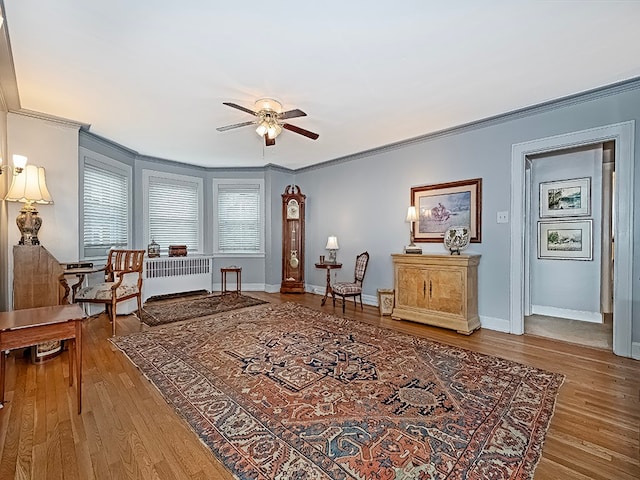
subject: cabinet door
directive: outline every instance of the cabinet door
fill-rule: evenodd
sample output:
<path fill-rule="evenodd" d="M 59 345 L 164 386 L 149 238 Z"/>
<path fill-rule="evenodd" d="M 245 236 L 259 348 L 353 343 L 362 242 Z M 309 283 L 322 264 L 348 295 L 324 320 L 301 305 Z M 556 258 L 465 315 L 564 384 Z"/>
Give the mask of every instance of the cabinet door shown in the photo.
<path fill-rule="evenodd" d="M 464 271 L 460 269 L 440 269 L 434 268 L 429 271 L 428 285 L 429 309 L 459 315 L 464 314 L 464 296 Z"/>
<path fill-rule="evenodd" d="M 400 306 L 415 308 L 428 308 L 428 297 L 427 293 L 428 283 L 428 275 L 426 270 L 405 266 L 399 266 L 397 269 L 397 285 L 396 289 L 397 293 L 397 305 Z"/>

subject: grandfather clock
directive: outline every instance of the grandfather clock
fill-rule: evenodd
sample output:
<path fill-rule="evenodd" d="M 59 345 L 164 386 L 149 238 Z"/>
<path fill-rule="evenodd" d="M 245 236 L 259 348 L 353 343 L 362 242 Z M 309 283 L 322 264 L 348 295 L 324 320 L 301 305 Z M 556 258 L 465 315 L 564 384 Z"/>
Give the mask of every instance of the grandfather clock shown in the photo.
<path fill-rule="evenodd" d="M 283 209 L 282 208 L 283 221 L 282 240 L 283 244 L 282 261 L 282 274 L 281 293 L 304 293 L 305 289 L 304 282 L 304 262 L 305 200 L 305 196 L 297 185 L 288 185 L 282 195 Z"/>

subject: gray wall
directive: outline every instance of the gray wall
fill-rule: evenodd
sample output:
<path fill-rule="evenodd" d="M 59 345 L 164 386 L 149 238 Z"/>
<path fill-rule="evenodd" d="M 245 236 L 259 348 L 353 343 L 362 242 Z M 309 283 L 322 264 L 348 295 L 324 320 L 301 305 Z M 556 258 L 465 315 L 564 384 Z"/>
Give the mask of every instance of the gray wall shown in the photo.
<path fill-rule="evenodd" d="M 531 258 L 530 267 L 531 302 L 536 314 L 536 307 L 550 307 L 561 310 L 571 310 L 594 313 L 596 317 L 600 310 L 602 191 L 602 149 L 601 145 L 596 148 L 561 153 L 534 159 L 532 163 L 532 189 L 530 217 L 532 221 L 530 232 Z M 538 240 L 538 221 L 584 220 L 592 218 L 592 260 L 588 261 L 547 259 L 539 259 L 537 254 Z M 581 217 L 540 218 L 539 200 L 540 183 L 545 182 L 571 179 L 589 176 L 591 188 L 591 202 L 590 215 Z"/>
<path fill-rule="evenodd" d="M 482 255 L 479 270 L 479 311 L 482 321 L 487 324 L 503 324 L 509 320 L 510 255 L 509 224 L 496 224 L 496 212 L 509 210 L 511 154 L 513 144 L 635 119 L 635 156 L 640 155 L 640 82 L 634 82 L 582 97 L 577 97 L 431 136 L 408 143 L 315 166 L 297 172 L 296 181 L 308 195 L 307 251 L 309 255 L 324 253 L 327 234 L 335 233 L 340 241 L 339 259 L 348 264 L 340 275 L 349 278 L 356 253 L 367 249 L 372 256 L 364 285 L 364 295 L 375 296 L 377 288 L 389 288 L 393 281 L 390 253 L 399 252 L 408 241 L 408 227 L 404 222 L 411 187 L 480 177 L 483 181 L 482 216 L 482 243 L 470 245 L 468 251 Z M 640 248 L 634 251 L 634 276 L 633 341 L 640 342 Z M 307 280 L 316 285 L 322 285 L 322 272 L 317 271 L 307 262 Z M 635 195 L 634 232 L 640 239 L 640 195 Z M 423 244 L 423 252 L 445 252 L 440 244 Z M 640 168 L 635 168 L 635 192 L 640 190 Z"/>
<path fill-rule="evenodd" d="M 176 173 L 191 174 L 200 170 L 208 186 L 214 176 L 243 176 L 264 175 L 267 196 L 266 256 L 263 260 L 243 262 L 243 275 L 255 275 L 254 279 L 263 281 L 268 292 L 277 290 L 280 282 L 281 256 L 281 195 L 286 185 L 295 180 L 307 197 L 305 279 L 310 287 L 325 287 L 325 272 L 314 267 L 316 257 L 327 253 L 324 249 L 328 235 L 337 234 L 340 244 L 338 258 L 345 266 L 335 275 L 344 280 L 352 278 L 355 256 L 366 249 L 371 257 L 364 285 L 364 296 L 371 302 L 375 301 L 377 289 L 393 287 L 391 253 L 400 252 L 408 242 L 409 228 L 404 221 L 412 187 L 479 177 L 483 179 L 482 214 L 482 243 L 471 244 L 467 252 L 482 254 L 479 270 L 479 312 L 484 325 L 504 330 L 509 321 L 510 255 L 509 224 L 496 224 L 496 212 L 510 210 L 511 149 L 514 144 L 631 120 L 636 120 L 635 156 L 640 155 L 640 81 L 636 80 L 595 92 L 570 98 L 417 139 L 340 159 L 293 172 L 273 166 L 258 170 L 207 170 L 154 159 L 135 160 L 134 180 L 137 192 L 141 191 L 140 171 L 148 162 Z M 640 248 L 634 252 L 633 341 L 640 341 Z M 640 239 L 640 195 L 635 195 L 634 232 Z M 423 252 L 446 252 L 441 244 L 424 243 Z M 137 222 L 134 239 L 137 246 L 146 247 L 141 238 L 141 222 Z M 640 168 L 636 168 L 634 182 L 636 192 L 640 186 Z M 207 215 L 204 231 L 211 232 L 211 215 Z M 141 199 L 135 195 L 135 210 L 142 211 Z M 211 196 L 205 196 L 205 202 L 210 204 Z"/>

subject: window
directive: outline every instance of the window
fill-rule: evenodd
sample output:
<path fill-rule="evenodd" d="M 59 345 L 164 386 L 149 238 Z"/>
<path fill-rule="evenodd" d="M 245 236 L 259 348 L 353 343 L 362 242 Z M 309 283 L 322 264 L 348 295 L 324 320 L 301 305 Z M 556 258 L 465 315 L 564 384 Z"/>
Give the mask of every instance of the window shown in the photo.
<path fill-rule="evenodd" d="M 106 257 L 107 251 L 112 247 L 126 248 L 130 242 L 130 209 L 131 187 L 131 169 L 127 165 L 105 158 L 105 162 L 85 157 L 83 165 L 82 182 L 83 180 L 81 205 L 82 217 L 82 238 L 83 258 L 97 258 Z"/>
<path fill-rule="evenodd" d="M 216 203 L 214 207 L 214 214 L 217 220 L 216 250 L 221 253 L 233 253 L 258 254 L 263 252 L 263 194 L 263 180 L 219 180 L 214 182 L 214 196 Z"/>
<path fill-rule="evenodd" d="M 202 182 L 201 178 L 143 170 L 143 177 L 145 192 L 145 234 L 148 244 L 152 239 L 159 244 L 162 252 L 167 252 L 169 245 L 186 245 L 188 251 L 197 253 L 201 252 L 202 240 Z"/>

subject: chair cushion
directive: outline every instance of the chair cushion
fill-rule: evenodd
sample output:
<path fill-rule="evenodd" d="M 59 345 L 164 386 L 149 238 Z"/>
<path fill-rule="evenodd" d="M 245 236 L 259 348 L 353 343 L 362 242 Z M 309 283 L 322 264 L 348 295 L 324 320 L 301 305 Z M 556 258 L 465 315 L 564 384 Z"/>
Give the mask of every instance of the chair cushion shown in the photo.
<path fill-rule="evenodd" d="M 335 293 L 339 295 L 357 295 L 362 293 L 362 287 L 354 283 L 344 282 L 340 282 L 333 285 L 332 288 Z"/>
<path fill-rule="evenodd" d="M 75 297 L 76 300 L 111 300 L 112 296 L 112 292 L 111 288 L 114 284 L 114 282 L 103 282 L 78 290 Z M 116 298 L 120 298 L 138 293 L 138 289 L 137 284 L 133 285 L 126 285 L 123 283 L 116 289 Z"/>

